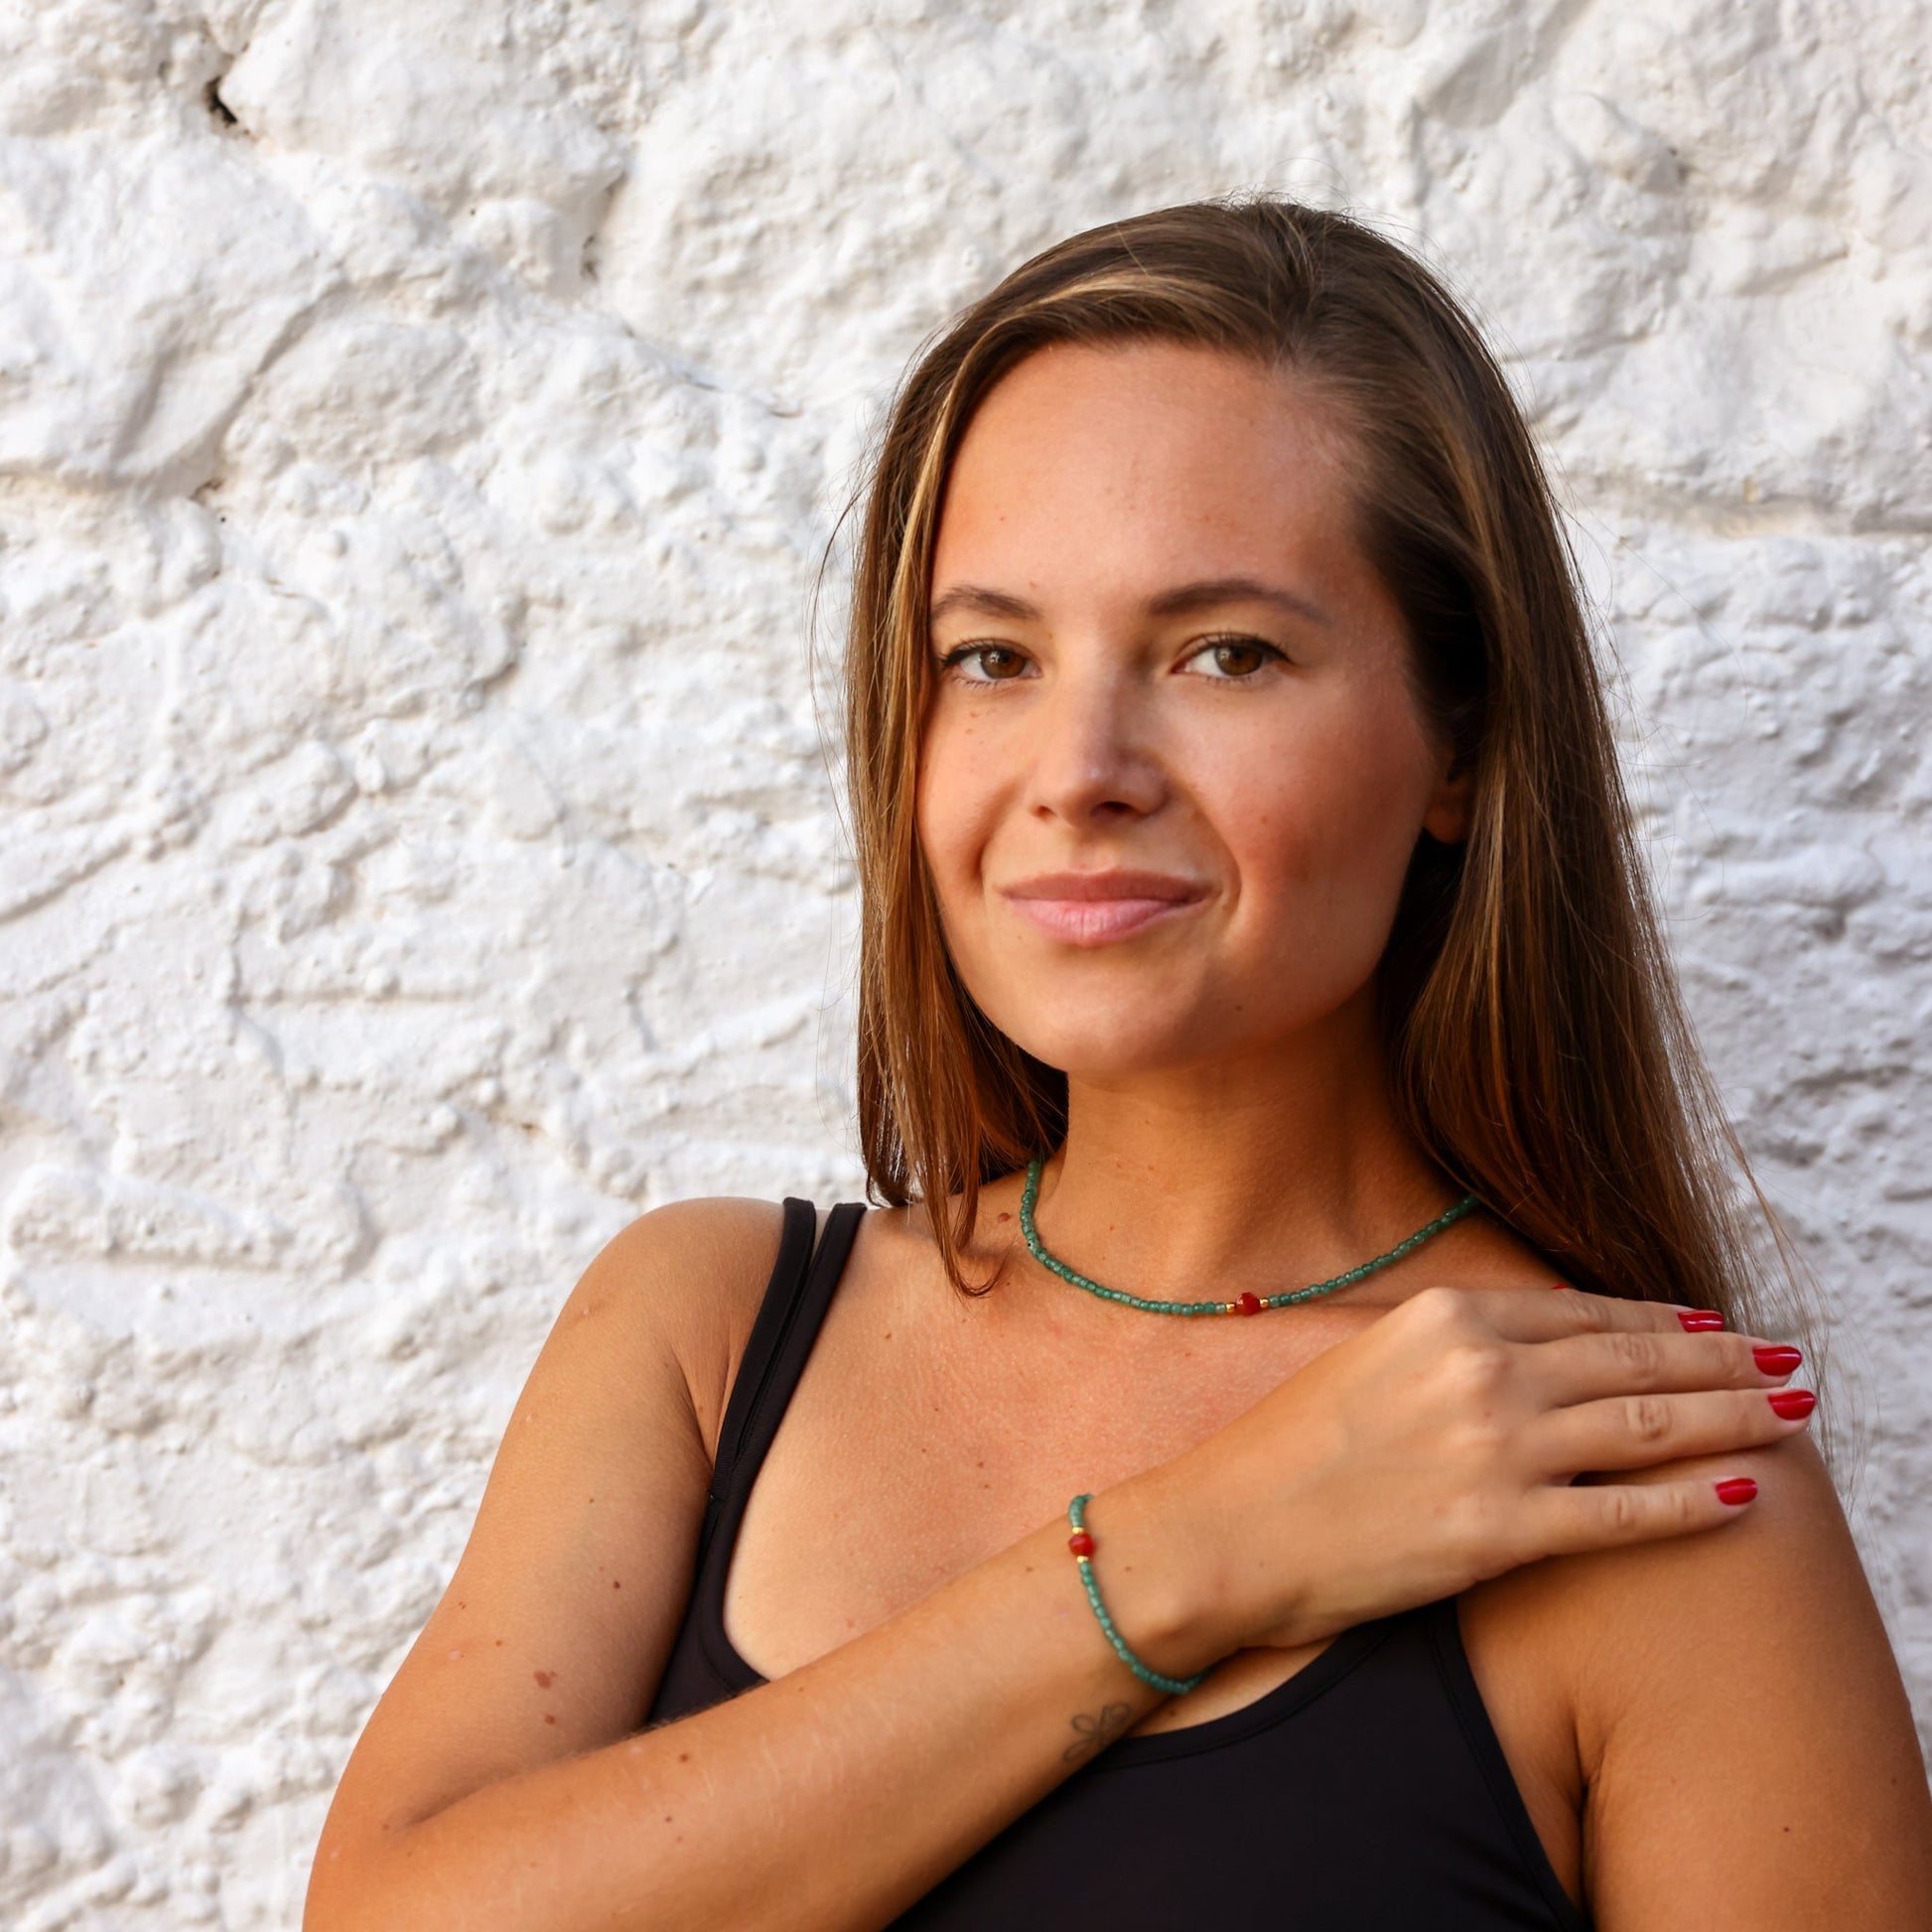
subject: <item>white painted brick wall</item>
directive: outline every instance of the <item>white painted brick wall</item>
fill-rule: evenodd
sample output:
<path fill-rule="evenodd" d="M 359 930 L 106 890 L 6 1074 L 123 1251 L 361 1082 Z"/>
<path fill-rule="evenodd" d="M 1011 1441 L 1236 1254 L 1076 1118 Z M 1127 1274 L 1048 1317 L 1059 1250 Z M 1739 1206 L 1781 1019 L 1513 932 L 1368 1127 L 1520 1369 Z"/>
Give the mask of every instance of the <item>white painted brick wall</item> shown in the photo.
<path fill-rule="evenodd" d="M 1932 1158 L 1924 1033 L 1932 943 L 1927 347 L 1932 347 L 1931 8 L 1815 0 L 0 0 L 0 1921 L 23 1928 L 287 1927 L 345 1750 L 460 1547 L 497 1432 L 554 1308 L 598 1245 L 642 1206 L 697 1191 L 851 1191 L 845 1025 L 852 895 L 808 689 L 804 619 L 814 563 L 881 400 L 926 331 L 1036 245 L 1108 214 L 1251 184 L 1347 202 L 1426 241 L 1488 321 L 1536 407 L 1628 676 L 1628 746 L 1695 1005 L 1742 1133 L 1814 1255 L 1866 1372 L 1862 1535 L 1922 1712 L 1932 1718 Z"/>

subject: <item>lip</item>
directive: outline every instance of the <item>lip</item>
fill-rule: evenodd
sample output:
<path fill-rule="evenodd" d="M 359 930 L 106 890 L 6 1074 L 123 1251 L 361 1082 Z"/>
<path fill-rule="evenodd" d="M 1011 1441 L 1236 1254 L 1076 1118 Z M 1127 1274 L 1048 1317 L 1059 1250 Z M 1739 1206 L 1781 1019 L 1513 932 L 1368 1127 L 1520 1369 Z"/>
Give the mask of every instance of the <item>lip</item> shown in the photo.
<path fill-rule="evenodd" d="M 1185 878 L 1149 871 L 1120 869 L 1107 871 L 1042 874 L 998 889 L 1017 913 L 1051 938 L 1074 946 L 1101 946 L 1129 937 L 1203 900 L 1207 894 L 1204 886 Z"/>

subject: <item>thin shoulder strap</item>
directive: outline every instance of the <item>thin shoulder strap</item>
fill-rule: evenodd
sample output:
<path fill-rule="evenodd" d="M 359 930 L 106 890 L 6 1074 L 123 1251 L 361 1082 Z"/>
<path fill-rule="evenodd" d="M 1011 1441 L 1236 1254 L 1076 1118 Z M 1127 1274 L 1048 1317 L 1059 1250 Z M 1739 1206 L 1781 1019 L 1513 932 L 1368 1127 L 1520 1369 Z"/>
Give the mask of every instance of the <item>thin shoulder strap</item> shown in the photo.
<path fill-rule="evenodd" d="M 1588 1926 L 1553 1868 L 1504 1752 L 1474 1677 L 1461 1636 L 1458 1597 L 1450 1595 L 1402 1614 L 1419 1619 L 1429 1637 L 1441 1681 L 1468 1750 L 1479 1769 L 1526 1870 L 1541 1892 L 1555 1924 L 1566 1932 L 1588 1932 Z"/>
<path fill-rule="evenodd" d="M 712 1486 L 712 1500 L 729 1508 L 734 1497 L 742 1506 L 802 1371 L 847 1259 L 865 1204 L 844 1202 L 832 1209 L 820 1234 L 816 1207 L 809 1201 L 787 1197 L 778 1255 L 737 1374 L 721 1428 Z"/>

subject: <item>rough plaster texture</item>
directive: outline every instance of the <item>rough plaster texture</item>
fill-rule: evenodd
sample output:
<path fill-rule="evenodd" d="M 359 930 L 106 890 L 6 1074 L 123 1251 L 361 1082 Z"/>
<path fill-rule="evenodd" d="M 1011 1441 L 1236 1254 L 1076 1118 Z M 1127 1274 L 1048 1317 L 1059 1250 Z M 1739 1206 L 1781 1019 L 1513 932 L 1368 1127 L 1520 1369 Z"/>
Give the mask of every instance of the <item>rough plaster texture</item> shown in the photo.
<path fill-rule="evenodd" d="M 813 569 L 881 399 L 925 332 L 1035 245 L 1111 213 L 1251 184 L 1351 204 L 1428 245 L 1486 316 L 1537 411 L 1624 675 L 1628 750 L 1692 997 L 1737 1121 L 1866 1360 L 1861 1532 L 1922 1713 L 1932 1718 L 1932 1177 L 1924 1032 L 1932 942 L 1927 349 L 1932 346 L 1931 13 L 1819 0 L 0 0 L 0 1921 L 20 1927 L 290 1926 L 327 1794 L 355 1731 L 459 1550 L 495 1438 L 554 1308 L 595 1249 L 642 1206 L 698 1191 L 852 1191 L 844 1058 L 851 889 L 808 686 L 804 621 Z"/>

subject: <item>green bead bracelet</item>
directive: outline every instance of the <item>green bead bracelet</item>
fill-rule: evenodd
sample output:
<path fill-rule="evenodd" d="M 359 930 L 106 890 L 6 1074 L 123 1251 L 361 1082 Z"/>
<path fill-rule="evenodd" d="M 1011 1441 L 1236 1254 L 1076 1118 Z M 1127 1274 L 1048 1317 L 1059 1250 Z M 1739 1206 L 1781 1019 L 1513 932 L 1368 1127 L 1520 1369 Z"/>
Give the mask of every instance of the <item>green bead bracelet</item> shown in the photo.
<path fill-rule="evenodd" d="M 1084 1513 L 1091 1494 L 1074 1495 L 1067 1511 L 1072 1533 L 1067 1542 L 1075 1558 L 1090 1606 L 1102 1630 L 1118 1657 L 1137 1677 L 1154 1689 L 1169 1696 L 1180 1696 L 1192 1691 L 1205 1680 L 1206 1672 L 1184 1679 L 1169 1677 L 1148 1667 L 1131 1649 L 1116 1628 L 1103 1602 L 1094 1577 L 1091 1560 L 1096 1542 L 1085 1526 Z"/>

